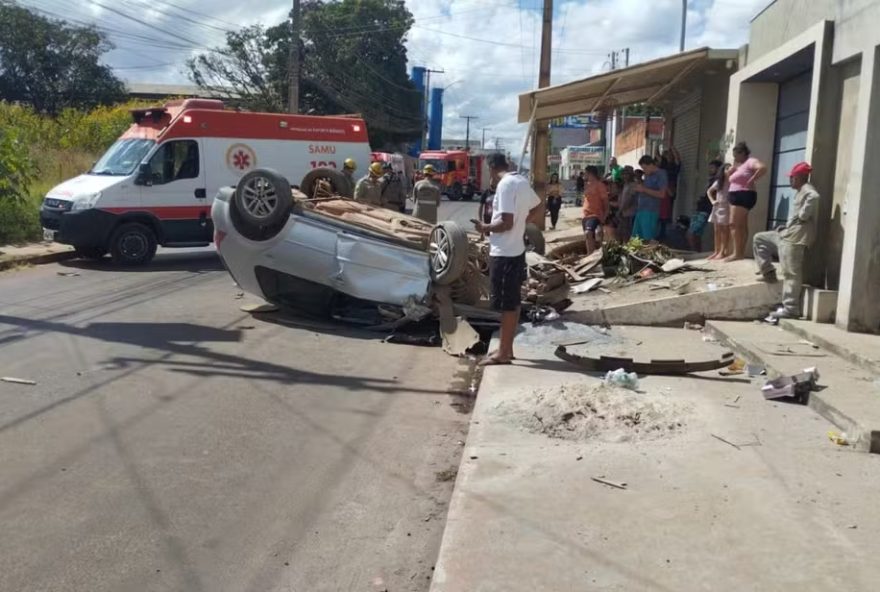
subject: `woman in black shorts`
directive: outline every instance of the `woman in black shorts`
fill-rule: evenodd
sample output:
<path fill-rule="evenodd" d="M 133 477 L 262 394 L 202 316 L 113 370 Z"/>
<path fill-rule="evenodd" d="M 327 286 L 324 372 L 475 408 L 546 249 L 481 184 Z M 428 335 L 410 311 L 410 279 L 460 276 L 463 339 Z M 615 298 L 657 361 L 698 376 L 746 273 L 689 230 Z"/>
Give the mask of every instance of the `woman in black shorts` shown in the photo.
<path fill-rule="evenodd" d="M 766 165 L 756 158 L 752 157 L 749 149 L 745 142 L 738 142 L 733 149 L 733 158 L 734 162 L 727 173 L 729 185 L 729 199 L 731 207 L 731 230 L 734 248 L 733 253 L 723 260 L 728 261 L 738 260 L 744 258 L 749 233 L 748 226 L 749 211 L 757 204 L 757 195 L 755 184 L 767 171 Z"/>

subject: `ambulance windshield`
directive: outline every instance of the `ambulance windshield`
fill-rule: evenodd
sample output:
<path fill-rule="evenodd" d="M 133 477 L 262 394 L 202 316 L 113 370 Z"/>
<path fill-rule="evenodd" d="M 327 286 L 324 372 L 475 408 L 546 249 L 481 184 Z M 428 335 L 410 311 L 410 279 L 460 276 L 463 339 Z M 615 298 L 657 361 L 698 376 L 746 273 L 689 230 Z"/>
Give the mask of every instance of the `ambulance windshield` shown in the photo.
<path fill-rule="evenodd" d="M 89 173 L 96 175 L 126 176 L 132 173 L 142 161 L 151 148 L 155 144 L 154 140 L 129 138 L 117 140 L 95 164 Z"/>

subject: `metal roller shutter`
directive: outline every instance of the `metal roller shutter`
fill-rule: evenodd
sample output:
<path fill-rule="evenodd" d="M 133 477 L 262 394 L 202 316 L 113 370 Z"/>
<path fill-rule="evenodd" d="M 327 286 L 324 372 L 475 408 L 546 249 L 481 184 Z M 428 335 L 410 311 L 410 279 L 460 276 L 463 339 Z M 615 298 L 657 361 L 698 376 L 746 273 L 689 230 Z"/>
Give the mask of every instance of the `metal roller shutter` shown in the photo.
<path fill-rule="evenodd" d="M 673 216 L 693 213 L 695 200 L 698 191 L 702 189 L 696 176 L 701 168 L 698 163 L 701 116 L 701 93 L 696 89 L 676 105 L 673 114 L 672 142 L 681 156 L 681 171 L 679 175 L 676 200 L 674 205 Z"/>

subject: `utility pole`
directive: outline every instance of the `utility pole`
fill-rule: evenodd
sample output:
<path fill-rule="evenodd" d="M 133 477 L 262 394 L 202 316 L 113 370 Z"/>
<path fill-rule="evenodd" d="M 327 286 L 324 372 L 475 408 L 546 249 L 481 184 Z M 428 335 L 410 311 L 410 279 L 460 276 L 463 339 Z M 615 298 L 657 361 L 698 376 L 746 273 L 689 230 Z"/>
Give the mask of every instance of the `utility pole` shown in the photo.
<path fill-rule="evenodd" d="M 466 135 L 465 150 L 469 152 L 470 148 L 469 139 L 470 123 L 472 119 L 480 119 L 476 116 L 464 115 L 459 117 L 466 119 Z"/>
<path fill-rule="evenodd" d="M 532 152 L 532 164 L 533 186 L 535 191 L 541 200 L 539 210 L 538 219 L 534 221 L 542 231 L 546 228 L 546 188 L 549 147 L 549 140 L 548 119 L 535 120 L 534 148 Z M 543 89 L 551 84 L 552 29 L 553 0 L 544 0 L 543 11 L 539 78 L 538 87 Z"/>
<path fill-rule="evenodd" d="M 687 21 L 687 0 L 682 0 L 681 30 L 680 47 L 680 52 L 684 52 L 685 46 L 686 29 Z"/>
<path fill-rule="evenodd" d="M 427 146 L 427 137 L 428 127 L 427 123 L 429 116 L 429 110 L 430 94 L 431 88 L 430 83 L 431 73 L 437 73 L 441 74 L 445 73 L 444 70 L 437 70 L 426 68 L 425 71 L 426 75 L 425 88 L 424 86 L 425 95 L 424 100 L 425 106 L 424 110 L 425 116 L 425 121 L 426 125 L 424 127 L 422 139 L 422 145 L 426 150 Z"/>
<path fill-rule="evenodd" d="M 292 34 L 289 57 L 289 100 L 288 105 L 290 113 L 295 114 L 299 113 L 299 95 L 301 71 L 300 32 L 301 25 L 300 18 L 300 0 L 293 0 L 291 15 Z"/>
<path fill-rule="evenodd" d="M 486 131 L 491 131 L 491 128 L 483 127 L 484 128 L 481 128 L 482 132 L 481 149 L 485 150 L 485 145 Z"/>

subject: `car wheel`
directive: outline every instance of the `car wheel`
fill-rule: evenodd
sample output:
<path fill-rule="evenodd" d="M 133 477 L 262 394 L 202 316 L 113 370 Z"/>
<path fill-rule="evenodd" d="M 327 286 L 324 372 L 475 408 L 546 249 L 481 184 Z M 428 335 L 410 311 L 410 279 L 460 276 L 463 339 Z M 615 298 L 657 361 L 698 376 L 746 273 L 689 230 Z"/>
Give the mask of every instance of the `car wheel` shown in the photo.
<path fill-rule="evenodd" d="M 242 176 L 233 195 L 233 205 L 237 211 L 239 220 L 251 230 L 282 226 L 289 216 L 293 205 L 290 183 L 281 175 L 272 169 L 256 169 Z"/>
<path fill-rule="evenodd" d="M 532 223 L 527 223 L 525 230 L 525 239 L 528 250 L 530 250 L 540 255 L 545 255 L 545 240 L 542 232 L 538 226 Z"/>
<path fill-rule="evenodd" d="M 351 198 L 353 195 L 353 188 L 347 177 L 338 171 L 327 168 L 318 168 L 311 171 L 304 176 L 300 186 L 301 190 L 309 199 L 322 198 L 328 198 L 336 195 Z"/>
<path fill-rule="evenodd" d="M 429 243 L 429 250 L 431 270 L 431 276 L 434 282 L 440 285 L 450 285 L 463 275 L 467 267 L 469 242 L 466 232 L 455 222 L 447 221 L 441 223 L 434 227 L 431 233 Z"/>
<path fill-rule="evenodd" d="M 156 253 L 157 245 L 156 236 L 152 229 L 141 223 L 124 223 L 113 232 L 110 241 L 110 249 L 113 260 L 118 264 L 128 266 L 144 265 L 150 262 Z"/>
<path fill-rule="evenodd" d="M 107 253 L 107 249 L 103 247 L 74 247 L 75 254 L 81 258 L 95 260 L 101 260 Z"/>

